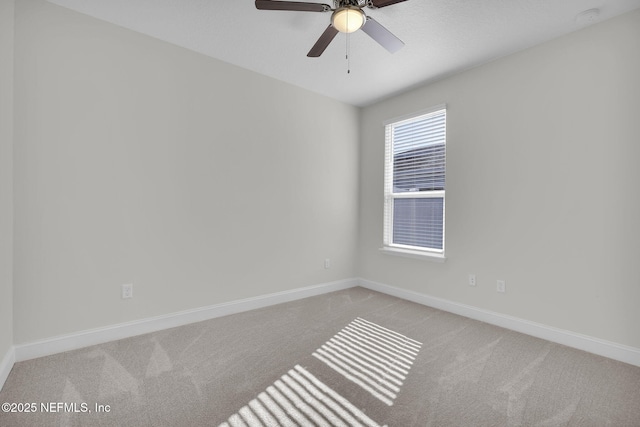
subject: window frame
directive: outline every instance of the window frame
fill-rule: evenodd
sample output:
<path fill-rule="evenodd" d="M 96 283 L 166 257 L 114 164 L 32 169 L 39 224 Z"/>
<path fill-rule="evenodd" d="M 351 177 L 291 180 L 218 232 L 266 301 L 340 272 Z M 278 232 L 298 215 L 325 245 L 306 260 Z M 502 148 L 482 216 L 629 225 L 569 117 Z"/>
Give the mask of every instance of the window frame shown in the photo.
<path fill-rule="evenodd" d="M 446 259 L 445 255 L 446 231 L 446 146 L 447 104 L 441 104 L 428 109 L 388 120 L 383 123 L 385 131 L 384 183 L 384 207 L 383 246 L 379 249 L 386 254 L 404 256 L 423 259 L 428 259 L 442 262 Z M 393 127 L 413 121 L 419 121 L 438 114 L 444 113 L 444 146 L 445 184 L 442 190 L 431 190 L 393 193 L 394 177 Z M 443 203 L 442 222 L 442 249 L 432 248 L 402 244 L 393 242 L 394 200 L 403 198 L 414 199 L 435 198 L 442 199 Z"/>

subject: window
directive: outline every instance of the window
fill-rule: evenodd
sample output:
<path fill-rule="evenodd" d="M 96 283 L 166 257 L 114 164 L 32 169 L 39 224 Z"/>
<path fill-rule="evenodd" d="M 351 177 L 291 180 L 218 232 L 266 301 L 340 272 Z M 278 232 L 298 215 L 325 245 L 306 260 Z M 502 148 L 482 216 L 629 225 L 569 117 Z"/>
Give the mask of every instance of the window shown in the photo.
<path fill-rule="evenodd" d="M 385 173 L 384 192 L 385 197 L 384 220 L 384 250 L 414 254 L 444 257 L 445 167 L 446 127 L 446 109 L 441 106 L 435 111 L 387 123 L 385 127 Z"/>

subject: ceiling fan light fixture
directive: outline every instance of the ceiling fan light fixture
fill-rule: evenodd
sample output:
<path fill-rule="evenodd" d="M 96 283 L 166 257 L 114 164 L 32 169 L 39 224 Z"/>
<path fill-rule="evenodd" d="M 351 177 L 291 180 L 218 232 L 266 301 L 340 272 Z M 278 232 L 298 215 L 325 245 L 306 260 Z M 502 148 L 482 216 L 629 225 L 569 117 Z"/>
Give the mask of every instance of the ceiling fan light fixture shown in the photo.
<path fill-rule="evenodd" d="M 331 20 L 332 25 L 340 32 L 345 33 L 352 33 L 360 29 L 366 21 L 366 16 L 360 8 L 352 6 L 345 6 L 337 9 L 333 14 Z"/>

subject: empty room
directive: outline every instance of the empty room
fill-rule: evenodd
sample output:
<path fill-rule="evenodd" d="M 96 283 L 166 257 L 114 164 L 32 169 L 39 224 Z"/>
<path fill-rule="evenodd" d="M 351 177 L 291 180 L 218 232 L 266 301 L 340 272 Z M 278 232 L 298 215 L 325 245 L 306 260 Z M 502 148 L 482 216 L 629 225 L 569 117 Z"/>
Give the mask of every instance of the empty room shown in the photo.
<path fill-rule="evenodd" d="M 433 0 L 350 0 L 309 2 L 265 0 L 0 0 L 0 426 L 303 426 L 386 427 L 547 426 L 640 427 L 640 0 Z"/>

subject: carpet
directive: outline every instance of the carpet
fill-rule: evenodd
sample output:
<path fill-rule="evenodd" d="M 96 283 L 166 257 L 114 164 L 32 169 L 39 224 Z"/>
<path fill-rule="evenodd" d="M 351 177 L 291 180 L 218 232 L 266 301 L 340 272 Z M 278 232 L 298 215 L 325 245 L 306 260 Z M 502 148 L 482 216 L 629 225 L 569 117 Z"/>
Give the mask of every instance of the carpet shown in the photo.
<path fill-rule="evenodd" d="M 370 427 L 483 426 L 640 426 L 640 368 L 361 288 L 354 288 L 23 362 L 16 363 L 0 393 L 0 403 L 22 404 L 22 412 L 0 412 L 0 426 L 251 426 L 366 426 Z"/>

